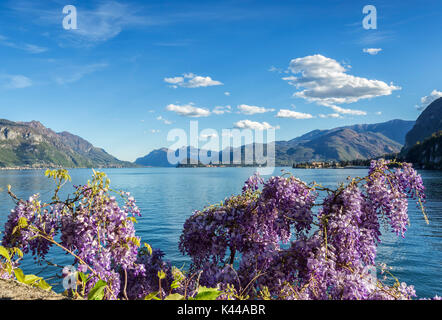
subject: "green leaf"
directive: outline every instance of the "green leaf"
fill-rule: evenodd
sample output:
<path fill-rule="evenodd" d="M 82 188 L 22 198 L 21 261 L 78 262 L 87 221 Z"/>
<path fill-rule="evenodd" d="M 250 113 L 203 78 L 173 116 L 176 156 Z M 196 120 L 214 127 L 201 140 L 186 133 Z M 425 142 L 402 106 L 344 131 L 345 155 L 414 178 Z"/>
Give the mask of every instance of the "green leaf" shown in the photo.
<path fill-rule="evenodd" d="M 23 271 L 21 269 L 17 268 L 18 269 L 14 269 L 14 273 L 17 280 L 18 281 L 24 283 L 25 276 L 24 275 Z"/>
<path fill-rule="evenodd" d="M 104 289 L 106 288 L 107 284 L 106 282 L 102 280 L 98 280 L 98 281 L 95 285 L 91 290 L 88 295 L 88 300 L 102 300 L 104 296 Z"/>
<path fill-rule="evenodd" d="M 33 274 L 29 275 L 26 275 L 25 274 L 23 283 L 30 285 L 31 285 L 39 281 L 40 280 L 42 280 L 42 278 L 35 275 L 31 275 Z"/>
<path fill-rule="evenodd" d="M 18 221 L 18 224 L 19 228 L 24 228 L 28 226 L 28 223 L 26 218 L 24 217 L 20 217 Z"/>
<path fill-rule="evenodd" d="M 152 300 L 152 299 L 158 300 L 159 299 L 156 297 L 156 296 L 160 293 L 158 291 L 154 291 L 156 292 L 153 292 L 149 294 L 146 296 L 145 296 L 144 300 Z M 157 298 L 157 299 L 155 299 L 155 298 Z"/>
<path fill-rule="evenodd" d="M 170 285 L 171 289 L 175 289 L 179 287 L 180 284 L 180 280 L 174 280 L 171 285 L 171 287 Z"/>
<path fill-rule="evenodd" d="M 176 293 L 172 294 L 171 294 L 166 297 L 165 300 L 184 300 L 184 296 L 180 294 Z"/>
<path fill-rule="evenodd" d="M 144 244 L 147 249 L 149 253 L 149 255 L 152 255 L 152 248 L 148 243 L 144 243 Z"/>
<path fill-rule="evenodd" d="M 131 242 L 138 247 L 140 246 L 140 239 L 136 237 L 129 237 L 128 240 L 129 241 Z"/>
<path fill-rule="evenodd" d="M 128 217 L 127 220 L 133 222 L 133 223 L 137 223 L 137 221 L 135 217 Z"/>
<path fill-rule="evenodd" d="M 11 259 L 8 251 L 5 247 L 1 246 L 0 247 L 0 256 L 2 256 L 9 261 L 11 260 L 9 259 Z"/>
<path fill-rule="evenodd" d="M 23 258 L 23 253 L 20 249 L 15 247 L 14 249 L 13 247 L 13 251 L 15 255 L 16 254 L 21 258 Z"/>
<path fill-rule="evenodd" d="M 161 271 L 158 271 L 158 278 L 161 280 L 165 278 L 166 276 L 166 275 L 163 270 L 159 270 Z"/>
<path fill-rule="evenodd" d="M 198 294 L 196 295 L 194 299 L 197 300 L 216 300 L 221 294 L 221 293 L 218 289 L 214 288 L 209 288 L 202 286 L 200 286 L 198 290 Z"/>
<path fill-rule="evenodd" d="M 86 283 L 87 281 L 87 274 L 86 276 L 83 272 L 79 272 L 77 273 L 83 283 Z"/>
<path fill-rule="evenodd" d="M 50 291 L 52 288 L 52 286 L 51 286 L 44 280 L 42 278 L 38 284 L 38 287 L 44 290 Z"/>

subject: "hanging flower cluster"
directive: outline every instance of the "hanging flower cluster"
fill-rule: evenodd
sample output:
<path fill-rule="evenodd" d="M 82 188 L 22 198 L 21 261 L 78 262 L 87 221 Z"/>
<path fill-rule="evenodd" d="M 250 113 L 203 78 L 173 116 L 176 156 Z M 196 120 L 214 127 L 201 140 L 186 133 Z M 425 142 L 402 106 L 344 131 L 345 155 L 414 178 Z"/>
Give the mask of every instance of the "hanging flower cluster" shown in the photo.
<path fill-rule="evenodd" d="M 413 287 L 398 283 L 388 286 L 376 280 L 376 248 L 380 241 L 380 219 L 386 220 L 391 226 L 392 231 L 403 236 L 408 222 L 407 207 L 409 198 L 417 200 L 421 206 L 425 198 L 422 179 L 410 165 L 381 160 L 372 162 L 367 178 L 354 178 L 346 185 L 342 185 L 335 191 L 315 184 L 309 185 L 293 177 L 273 177 L 265 182 L 257 176 L 251 177 L 245 184 L 242 194 L 230 197 L 220 204 L 196 212 L 185 222 L 180 244 L 181 251 L 191 256 L 193 270 L 201 270 L 203 284 L 214 285 L 221 283 L 225 287 L 234 286 L 234 290 L 256 297 L 266 294 L 273 298 L 290 299 L 408 299 L 416 295 Z M 328 193 L 323 201 L 317 201 L 318 192 Z M 290 242 L 289 248 L 280 245 Z"/>

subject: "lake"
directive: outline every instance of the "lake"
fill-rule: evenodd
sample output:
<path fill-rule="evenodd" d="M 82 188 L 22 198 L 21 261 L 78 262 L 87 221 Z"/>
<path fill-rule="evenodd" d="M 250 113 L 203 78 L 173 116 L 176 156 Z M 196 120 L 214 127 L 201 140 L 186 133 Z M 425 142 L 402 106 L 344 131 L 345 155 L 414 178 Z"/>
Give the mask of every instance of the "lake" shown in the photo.
<path fill-rule="evenodd" d="M 256 170 L 252 168 L 132 168 L 130 169 L 103 169 L 111 180 L 111 186 L 115 189 L 129 191 L 135 197 L 142 214 L 136 226 L 138 236 L 155 248 L 161 248 L 166 254 L 166 258 L 179 267 L 189 264 L 189 259 L 178 251 L 178 243 L 184 221 L 193 211 L 218 202 L 231 195 L 240 192 L 244 181 Z M 432 297 L 437 294 L 442 295 L 442 207 L 442 172 L 434 171 L 421 171 L 427 194 L 427 212 L 431 224 L 426 225 L 421 212 L 411 201 L 409 213 L 411 223 L 404 238 L 399 238 L 389 231 L 384 231 L 383 240 L 378 250 L 377 262 L 383 262 L 392 267 L 392 273 L 402 281 L 414 285 L 419 297 Z M 8 184 L 12 185 L 14 193 L 22 198 L 27 198 L 34 193 L 40 193 L 42 200 L 48 200 L 53 191 L 53 183 L 45 177 L 43 170 L 33 170 L 13 171 L 1 170 L 0 175 L 0 220 L 1 230 L 14 204 L 5 191 Z M 274 175 L 281 174 L 281 170 L 292 172 L 296 176 L 307 182 L 315 181 L 327 187 L 335 187 L 340 182 L 345 181 L 348 176 L 365 176 L 368 169 L 306 169 L 276 168 Z M 28 256 L 22 264 L 23 269 L 29 273 L 38 273 L 46 278 L 53 275 L 57 268 L 39 266 Z M 72 184 L 84 184 L 93 172 L 89 169 L 71 169 Z M 68 264 L 72 261 L 69 257 L 52 249 L 47 259 L 61 266 Z M 72 187 L 66 184 L 63 194 L 72 193 Z M 60 282 L 60 279 L 50 279 L 51 283 Z"/>

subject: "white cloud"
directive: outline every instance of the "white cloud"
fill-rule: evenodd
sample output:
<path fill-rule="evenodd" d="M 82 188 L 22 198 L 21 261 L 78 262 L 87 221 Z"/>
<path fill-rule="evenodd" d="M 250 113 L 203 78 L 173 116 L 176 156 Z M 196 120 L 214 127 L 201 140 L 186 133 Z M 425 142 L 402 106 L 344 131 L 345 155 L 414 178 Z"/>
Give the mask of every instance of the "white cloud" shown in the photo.
<path fill-rule="evenodd" d="M 348 109 L 333 105 L 329 105 L 328 107 L 329 107 L 333 110 L 338 113 L 344 114 L 355 115 L 361 115 L 359 116 L 367 115 L 367 112 L 359 110 L 352 109 Z"/>
<path fill-rule="evenodd" d="M 289 71 L 281 69 L 282 68 L 278 68 L 274 66 L 272 66 L 267 70 L 270 72 L 275 72 L 280 74 L 284 73 L 288 73 Z"/>
<path fill-rule="evenodd" d="M 380 48 L 365 48 L 364 47 L 363 52 L 367 53 L 371 55 L 376 55 L 381 51 L 383 50 Z"/>
<path fill-rule="evenodd" d="M 231 93 L 227 91 L 223 93 L 225 94 L 223 95 L 230 96 L 231 94 Z"/>
<path fill-rule="evenodd" d="M 303 90 L 295 92 L 293 96 L 305 99 L 310 102 L 314 102 L 320 105 L 332 108 L 335 112 L 347 114 L 362 115 L 366 114 L 364 111 L 345 109 L 335 105 L 338 104 L 347 104 L 356 102 L 362 99 L 367 99 L 380 96 L 391 95 L 394 90 L 400 90 L 401 88 L 392 84 L 388 84 L 379 80 L 372 80 L 351 75 L 346 73 L 349 66 L 344 66 L 335 60 L 318 54 L 314 55 L 291 60 L 289 70 L 294 74 L 300 74 L 300 76 L 290 76 L 282 78 L 298 89 L 303 88 Z"/>
<path fill-rule="evenodd" d="M 102 1 L 83 1 L 72 1 L 77 10 L 77 29 L 65 30 L 61 27 L 62 19 L 66 16 L 62 12 L 62 7 L 70 2 L 63 1 L 52 1 L 56 4 L 45 1 L 16 0 L 9 8 L 20 14 L 26 21 L 31 22 L 40 26 L 42 25 L 51 27 L 51 32 L 50 36 L 58 41 L 60 46 L 64 47 L 69 46 L 88 47 L 113 39 L 125 30 L 136 28 L 163 25 L 168 22 L 162 17 L 154 17 L 141 5 L 132 4 L 127 1 L 116 1 L 112 0 Z"/>
<path fill-rule="evenodd" d="M 280 109 L 276 116 L 276 117 L 280 118 L 284 118 L 303 119 L 310 119 L 314 117 L 311 114 L 298 112 L 290 110 L 284 109 Z"/>
<path fill-rule="evenodd" d="M 220 115 L 226 113 L 231 113 L 231 106 L 229 105 L 225 106 L 217 106 L 211 111 L 215 114 Z"/>
<path fill-rule="evenodd" d="M 151 129 L 150 132 L 154 134 L 158 133 L 161 131 L 157 129 Z"/>
<path fill-rule="evenodd" d="M 222 85 L 224 84 L 220 82 L 215 80 L 208 76 L 204 77 L 205 76 L 199 76 L 192 73 L 188 73 L 181 76 L 167 78 L 163 78 L 165 82 L 171 84 L 171 87 L 176 88 L 178 87 L 191 88 L 205 87 Z"/>
<path fill-rule="evenodd" d="M 422 97 L 421 100 L 421 104 L 420 106 L 416 106 L 417 109 L 422 111 L 430 104 L 437 99 L 441 97 L 442 97 L 442 92 L 435 89 L 430 94 L 430 95 Z"/>
<path fill-rule="evenodd" d="M 264 122 L 257 122 L 249 120 L 242 120 L 235 123 L 234 124 L 235 127 L 241 129 L 261 130 L 274 129 L 278 129 L 279 127 L 280 126 L 274 127 L 269 124 L 270 123 Z"/>
<path fill-rule="evenodd" d="M 366 45 L 373 45 L 380 42 L 384 42 L 385 41 L 393 38 L 394 34 L 390 31 L 384 31 L 372 30 L 371 32 L 367 33 L 365 32 L 363 37 L 358 41 L 359 44 Z"/>
<path fill-rule="evenodd" d="M 78 29 L 69 31 L 72 35 L 71 40 L 81 44 L 90 44 L 102 42 L 109 40 L 117 36 L 127 27 L 153 25 L 158 24 L 150 18 L 138 15 L 136 7 L 114 1 L 107 1 L 99 4 L 95 9 L 89 10 L 81 7 L 77 7 Z"/>
<path fill-rule="evenodd" d="M 167 83 L 174 85 L 180 84 L 180 83 L 184 82 L 184 77 L 171 77 L 169 78 L 164 78 L 164 81 Z"/>
<path fill-rule="evenodd" d="M 344 118 L 338 113 L 334 113 L 330 114 L 319 114 L 318 116 L 321 118 Z"/>
<path fill-rule="evenodd" d="M 240 113 L 248 115 L 270 112 L 274 111 L 274 109 L 267 109 L 263 107 L 253 106 L 248 105 L 244 104 L 240 104 L 242 105 L 238 105 L 237 108 L 238 109 Z"/>
<path fill-rule="evenodd" d="M 168 125 L 172 124 L 172 122 L 162 117 L 163 116 L 158 116 L 156 119 L 163 122 L 164 124 Z"/>
<path fill-rule="evenodd" d="M 33 44 L 23 43 L 21 44 L 10 41 L 7 37 L 0 35 L 0 45 L 1 45 L 21 50 L 25 51 L 32 54 L 37 54 L 45 52 L 49 49 L 39 46 Z"/>
<path fill-rule="evenodd" d="M 10 89 L 19 89 L 29 87 L 33 85 L 33 83 L 31 79 L 25 76 L 21 75 L 9 75 L 5 74 L 0 76 L 3 88 Z"/>
<path fill-rule="evenodd" d="M 52 36 L 57 36 L 61 46 L 66 46 L 66 40 L 70 40 L 72 45 L 89 46 L 110 40 L 126 30 L 137 28 L 147 29 L 152 26 L 167 26 L 174 25 L 180 27 L 183 23 L 208 22 L 212 23 L 216 21 L 223 23 L 242 20 L 246 17 L 254 17 L 256 13 L 251 13 L 249 8 L 234 8 L 228 5 L 212 6 L 191 5 L 181 6 L 171 6 L 165 10 L 158 10 L 157 6 L 148 4 L 144 1 L 103 0 L 89 1 L 63 1 L 59 0 L 47 1 L 23 0 L 15 0 L 13 1 L 2 1 L 2 7 L 12 10 L 14 16 L 18 13 L 26 22 L 40 25 L 51 26 Z M 77 9 L 78 29 L 67 32 L 60 26 L 63 18 L 62 11 L 63 6 L 70 3 L 74 4 Z M 192 40 L 178 40 L 171 39 L 162 43 L 153 43 L 153 45 L 169 45 L 175 46 L 185 45 Z"/>
<path fill-rule="evenodd" d="M 191 103 L 184 105 L 180 105 L 170 104 L 165 108 L 169 111 L 172 111 L 182 116 L 191 117 L 205 117 L 209 116 L 211 112 L 210 111 L 206 109 L 200 108 L 194 106 L 193 103 Z"/>
<path fill-rule="evenodd" d="M 109 65 L 105 63 L 97 63 L 95 64 L 86 65 L 80 66 L 71 66 L 60 71 L 55 78 L 55 80 L 58 84 L 62 85 L 79 81 L 81 79 L 85 76 L 105 68 Z"/>
<path fill-rule="evenodd" d="M 271 66 L 268 70 L 269 72 L 273 72 L 282 73 L 283 71 L 283 70 L 274 66 Z"/>
<path fill-rule="evenodd" d="M 382 115 L 382 112 L 380 111 L 376 112 L 375 111 L 375 115 Z"/>

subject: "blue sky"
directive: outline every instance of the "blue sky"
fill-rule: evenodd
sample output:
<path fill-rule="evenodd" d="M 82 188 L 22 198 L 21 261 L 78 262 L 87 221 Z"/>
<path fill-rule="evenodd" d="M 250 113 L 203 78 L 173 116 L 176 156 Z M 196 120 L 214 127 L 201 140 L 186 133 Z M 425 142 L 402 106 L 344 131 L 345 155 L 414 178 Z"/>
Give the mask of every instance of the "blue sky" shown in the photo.
<path fill-rule="evenodd" d="M 376 123 L 398 118 L 413 121 L 430 101 L 442 95 L 442 40 L 442 6 L 439 0 L 415 1 L 128 1 L 1 1 L 0 58 L 0 117 L 15 121 L 38 120 L 55 131 L 68 131 L 84 138 L 121 159 L 132 161 L 154 149 L 173 144 L 165 139 L 172 128 L 189 129 L 189 120 L 197 120 L 200 129 L 212 128 L 220 132 L 224 128 L 276 128 L 276 140 L 287 140 L 312 130 L 359 123 Z M 65 16 L 62 11 L 65 5 L 74 5 L 77 10 L 77 30 L 64 30 L 62 23 Z M 375 5 L 377 13 L 377 29 L 363 29 L 364 5 Z"/>

